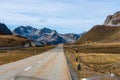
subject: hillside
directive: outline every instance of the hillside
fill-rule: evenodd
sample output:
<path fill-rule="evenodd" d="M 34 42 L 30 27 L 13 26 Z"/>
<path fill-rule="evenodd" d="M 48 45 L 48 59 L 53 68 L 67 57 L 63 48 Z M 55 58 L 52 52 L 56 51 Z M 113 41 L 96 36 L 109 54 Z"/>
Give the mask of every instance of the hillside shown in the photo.
<path fill-rule="evenodd" d="M 78 40 L 78 43 L 83 43 L 96 42 L 118 42 L 116 41 L 120 42 L 120 27 L 112 26 L 98 25 L 94 27 L 83 36 L 79 39 L 81 40 Z"/>
<path fill-rule="evenodd" d="M 13 35 L 11 31 L 10 32 L 10 28 L 9 30 L 8 28 L 4 23 L 0 23 L 0 47 L 17 47 L 24 46 L 28 43 L 30 43 L 30 40 L 27 39 L 16 35 Z"/>
<path fill-rule="evenodd" d="M 18 36 L 12 35 L 0 35 L 0 47 L 18 47 L 26 45 L 25 44 L 30 42 L 30 41 L 24 38 Z"/>
<path fill-rule="evenodd" d="M 76 42 L 80 44 L 84 43 L 99 42 L 120 42 L 120 25 L 119 27 L 120 22 L 118 20 L 117 22 L 116 26 L 115 24 L 113 25 L 113 20 L 117 19 L 116 20 L 120 19 L 118 18 L 120 17 L 116 15 L 120 14 L 120 12 L 116 12 L 114 15 L 113 14 L 111 18 L 108 18 L 108 16 L 104 23 L 104 25 L 97 25 L 95 26 L 90 30 Z M 111 22 L 112 24 L 110 24 Z"/>

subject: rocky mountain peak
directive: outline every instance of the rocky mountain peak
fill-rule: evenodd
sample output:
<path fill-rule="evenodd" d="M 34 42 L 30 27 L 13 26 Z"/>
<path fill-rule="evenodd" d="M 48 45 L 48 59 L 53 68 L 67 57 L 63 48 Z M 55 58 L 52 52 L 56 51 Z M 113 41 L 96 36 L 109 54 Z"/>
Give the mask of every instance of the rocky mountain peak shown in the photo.
<path fill-rule="evenodd" d="M 22 36 L 35 41 L 38 43 L 45 44 L 51 44 L 52 42 L 52 44 L 67 43 L 71 43 L 72 41 L 72 43 L 76 41 L 81 35 L 73 34 L 61 34 L 56 31 L 57 30 L 52 30 L 48 28 L 39 29 L 28 26 L 21 26 L 19 27 L 14 29 L 13 33 L 14 31 L 14 33 Z"/>
<path fill-rule="evenodd" d="M 47 33 L 51 33 L 52 31 L 52 30 L 48 28 L 45 28 L 41 29 L 42 32 Z"/>
<path fill-rule="evenodd" d="M 21 35 L 22 36 L 22 35 L 26 35 L 26 36 L 31 34 L 35 34 L 35 32 L 37 32 L 39 30 L 30 26 L 20 26 L 20 27 L 14 29 L 13 33 L 16 33 L 17 35 Z M 21 34 L 23 34 L 21 35 Z"/>
<path fill-rule="evenodd" d="M 115 26 L 120 26 L 120 11 L 117 12 L 112 15 L 107 16 L 106 21 L 105 19 L 104 25 Z"/>
<path fill-rule="evenodd" d="M 5 24 L 1 23 L 0 24 L 0 34 L 5 35 L 12 35 L 12 33 Z"/>

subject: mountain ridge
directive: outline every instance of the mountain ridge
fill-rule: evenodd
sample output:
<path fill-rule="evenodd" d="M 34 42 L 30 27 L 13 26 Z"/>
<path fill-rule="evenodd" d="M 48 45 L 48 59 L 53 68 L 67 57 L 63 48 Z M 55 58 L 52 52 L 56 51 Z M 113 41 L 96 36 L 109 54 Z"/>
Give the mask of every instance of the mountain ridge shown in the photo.
<path fill-rule="evenodd" d="M 45 44 L 52 44 L 67 43 L 73 43 L 78 39 L 79 39 L 82 34 L 78 35 L 80 34 L 75 34 L 71 33 L 67 34 L 61 34 L 56 31 L 57 30 L 52 30 L 48 28 L 38 29 L 31 26 L 20 26 L 16 28 L 13 30 L 13 33 L 27 38 L 33 40 L 38 43 Z"/>

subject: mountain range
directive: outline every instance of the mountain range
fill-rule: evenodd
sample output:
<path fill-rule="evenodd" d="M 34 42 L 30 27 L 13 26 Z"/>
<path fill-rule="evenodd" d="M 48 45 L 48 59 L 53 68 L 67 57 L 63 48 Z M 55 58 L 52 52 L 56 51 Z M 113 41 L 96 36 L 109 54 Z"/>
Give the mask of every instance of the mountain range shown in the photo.
<path fill-rule="evenodd" d="M 87 32 L 80 34 L 75 34 L 71 33 L 67 34 L 61 34 L 56 31 L 57 30 L 52 30 L 48 28 L 39 29 L 29 26 L 21 26 L 14 29 L 12 33 L 10 30 L 11 29 L 8 29 L 6 25 L 2 23 L 0 23 L 0 40 L 3 40 L 1 41 L 0 42 L 3 43 L 6 39 L 6 43 L 4 44 L 9 44 L 11 40 L 12 41 L 14 42 L 15 41 L 20 39 L 18 38 L 22 38 L 24 40 L 19 43 L 23 43 L 21 44 L 24 45 L 29 42 L 31 42 L 28 40 L 31 40 L 35 42 L 37 44 L 51 44 L 68 43 L 73 43 L 75 42 L 79 44 L 90 43 L 96 43 L 103 42 L 101 43 L 108 42 L 120 42 L 120 11 L 117 12 L 112 15 L 107 16 L 107 17 L 103 24 L 101 25 L 96 25 L 91 29 Z M 11 39 L 10 37 L 13 36 L 16 35 L 18 36 L 15 36 L 14 41 L 12 37 Z M 6 38 L 5 36 L 6 34 L 7 36 Z M 9 39 L 8 40 L 8 36 L 10 38 Z M 2 36 L 3 34 L 4 36 Z M 7 35 L 11 35 L 9 36 Z"/>
<path fill-rule="evenodd" d="M 111 15 L 108 16 L 103 24 L 104 25 L 96 25 L 91 29 L 76 42 L 76 43 L 80 44 L 89 43 L 100 43 L 98 42 L 102 43 L 101 42 L 103 43 L 108 42 L 106 43 L 113 42 L 120 42 L 120 11 L 116 12 L 115 14 Z"/>
<path fill-rule="evenodd" d="M 13 30 L 13 34 L 14 34 L 25 37 L 29 39 L 34 41 L 39 44 L 52 44 L 67 43 L 73 43 L 80 38 L 83 34 L 75 34 L 71 33 L 67 34 L 61 34 L 56 31 L 57 30 L 52 30 L 48 28 L 39 29 L 31 27 L 32 26 L 21 26 L 19 27 L 18 27 Z"/>

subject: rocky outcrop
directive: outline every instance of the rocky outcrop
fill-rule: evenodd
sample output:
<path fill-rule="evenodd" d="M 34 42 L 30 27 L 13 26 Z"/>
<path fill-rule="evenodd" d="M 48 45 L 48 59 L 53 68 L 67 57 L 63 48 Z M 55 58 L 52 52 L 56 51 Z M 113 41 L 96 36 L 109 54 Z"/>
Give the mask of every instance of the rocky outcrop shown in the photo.
<path fill-rule="evenodd" d="M 115 14 L 107 16 L 107 17 L 103 25 L 97 25 L 95 26 L 90 30 L 76 42 L 80 44 L 89 43 L 100 43 L 98 42 L 102 43 L 103 41 L 104 43 L 108 42 L 106 43 L 111 42 L 109 43 L 114 42 L 120 42 L 120 11 L 116 12 Z"/>
<path fill-rule="evenodd" d="M 12 32 L 8 29 L 6 25 L 2 23 L 0 23 L 0 34 L 3 35 L 12 35 Z"/>
<path fill-rule="evenodd" d="M 115 14 L 107 16 L 106 21 L 105 19 L 104 25 L 115 26 L 120 26 L 120 11 L 116 12 Z"/>

